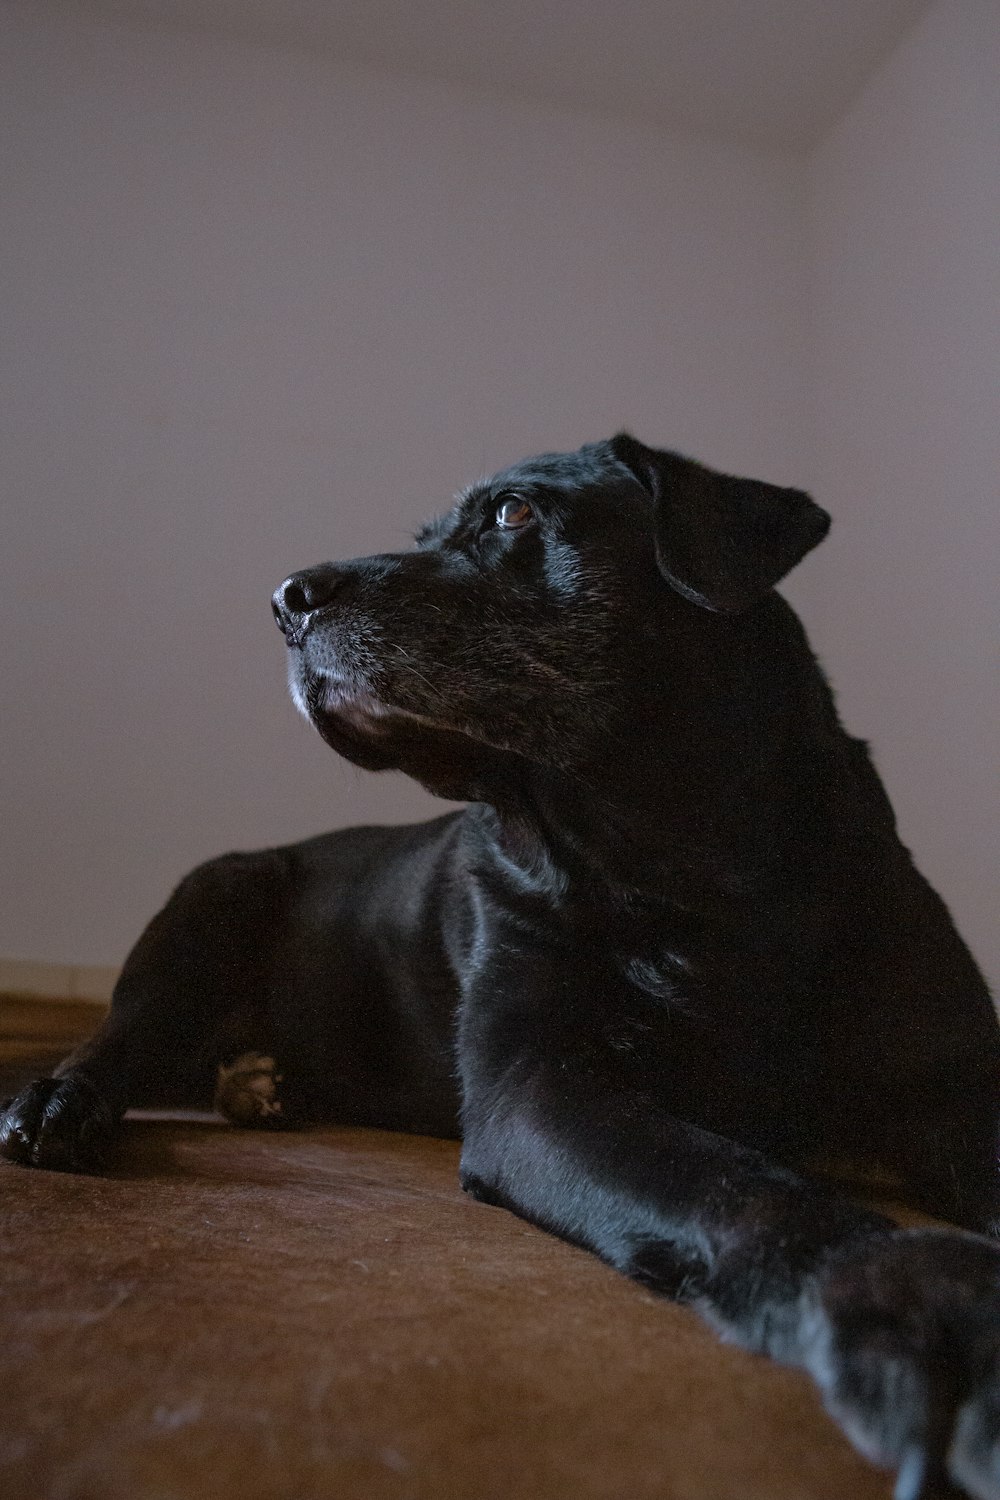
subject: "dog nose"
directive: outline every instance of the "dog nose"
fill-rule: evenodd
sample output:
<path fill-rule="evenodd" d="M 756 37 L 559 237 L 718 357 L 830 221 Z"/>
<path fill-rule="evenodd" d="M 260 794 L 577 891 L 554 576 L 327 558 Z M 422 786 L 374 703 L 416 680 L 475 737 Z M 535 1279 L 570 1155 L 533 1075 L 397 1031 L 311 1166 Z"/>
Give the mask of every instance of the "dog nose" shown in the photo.
<path fill-rule="evenodd" d="M 294 637 L 310 615 L 328 606 L 346 581 L 348 574 L 332 565 L 323 565 L 290 575 L 272 594 L 272 609 L 279 628 L 286 637 Z"/>

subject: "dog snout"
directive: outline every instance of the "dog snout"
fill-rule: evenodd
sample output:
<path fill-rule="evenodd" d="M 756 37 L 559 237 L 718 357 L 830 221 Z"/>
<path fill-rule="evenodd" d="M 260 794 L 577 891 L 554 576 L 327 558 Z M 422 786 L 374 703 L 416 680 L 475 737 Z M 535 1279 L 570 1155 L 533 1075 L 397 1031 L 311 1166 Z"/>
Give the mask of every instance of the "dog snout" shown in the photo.
<path fill-rule="evenodd" d="M 327 564 L 292 574 L 272 594 L 272 609 L 279 628 L 289 641 L 296 639 L 311 616 L 330 605 L 343 590 L 348 580 L 347 572 L 333 565 Z"/>

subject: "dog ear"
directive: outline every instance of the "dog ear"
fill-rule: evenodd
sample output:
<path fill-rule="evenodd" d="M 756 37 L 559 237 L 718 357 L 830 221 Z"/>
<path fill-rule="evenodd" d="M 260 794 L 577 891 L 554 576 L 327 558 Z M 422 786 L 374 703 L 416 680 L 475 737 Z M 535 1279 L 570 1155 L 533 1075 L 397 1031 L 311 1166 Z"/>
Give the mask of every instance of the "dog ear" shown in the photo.
<path fill-rule="evenodd" d="M 831 518 L 802 491 L 721 474 L 676 453 L 648 448 L 624 431 L 610 440 L 611 451 L 654 500 L 656 557 L 662 574 L 676 591 L 692 602 L 715 611 L 735 613 L 751 605 L 775 585 L 810 550 L 824 538 Z"/>

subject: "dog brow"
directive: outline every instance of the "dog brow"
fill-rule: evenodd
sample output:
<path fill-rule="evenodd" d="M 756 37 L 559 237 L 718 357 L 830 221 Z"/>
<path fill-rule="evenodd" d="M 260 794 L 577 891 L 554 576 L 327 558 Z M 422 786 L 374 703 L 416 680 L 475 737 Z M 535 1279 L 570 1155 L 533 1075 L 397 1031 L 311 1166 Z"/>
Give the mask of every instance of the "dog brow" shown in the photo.
<path fill-rule="evenodd" d="M 421 524 L 413 534 L 413 540 L 417 546 L 428 543 L 440 537 L 444 531 L 445 523 L 443 517 L 436 517 Z"/>
<path fill-rule="evenodd" d="M 455 508 L 460 509 L 489 495 L 491 482 L 489 476 L 483 476 L 478 479 L 469 483 L 457 492 L 454 498 Z"/>
<path fill-rule="evenodd" d="M 491 495 L 491 481 L 486 475 L 462 488 L 456 495 L 451 516 L 460 524 L 476 511 Z"/>
<path fill-rule="evenodd" d="M 425 545 L 442 539 L 460 528 L 471 510 L 490 496 L 490 480 L 484 477 L 467 485 L 455 495 L 453 505 L 450 511 L 427 521 L 414 532 L 414 540 L 417 546 Z"/>

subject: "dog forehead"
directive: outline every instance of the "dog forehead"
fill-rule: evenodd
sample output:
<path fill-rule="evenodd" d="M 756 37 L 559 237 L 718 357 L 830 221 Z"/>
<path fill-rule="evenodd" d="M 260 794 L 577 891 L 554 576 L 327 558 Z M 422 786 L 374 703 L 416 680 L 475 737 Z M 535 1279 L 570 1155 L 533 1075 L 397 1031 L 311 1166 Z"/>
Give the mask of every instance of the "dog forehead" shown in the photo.
<path fill-rule="evenodd" d="M 608 442 L 598 442 L 567 452 L 549 452 L 521 460 L 494 474 L 467 485 L 459 494 L 450 511 L 424 523 L 415 533 L 418 546 L 432 546 L 479 532 L 484 509 L 506 493 L 544 494 L 556 500 L 555 512 L 568 516 L 578 500 L 585 511 L 599 498 L 608 497 L 614 505 L 620 504 L 622 493 L 638 488 L 626 469 L 617 459 Z"/>
<path fill-rule="evenodd" d="M 460 494 L 448 520 L 452 526 L 457 526 L 480 510 L 484 502 L 491 502 L 508 492 L 529 495 L 547 494 L 562 502 L 560 509 L 567 509 L 574 500 L 584 502 L 621 485 L 626 472 L 605 443 L 594 443 L 570 452 L 551 452 L 524 459 L 466 487 Z"/>
<path fill-rule="evenodd" d="M 496 493 L 505 489 L 532 488 L 555 489 L 568 494 L 606 485 L 612 478 L 620 478 L 623 470 L 606 443 L 595 443 L 567 452 L 550 452 L 521 460 L 496 474 L 486 483 L 490 491 Z"/>

